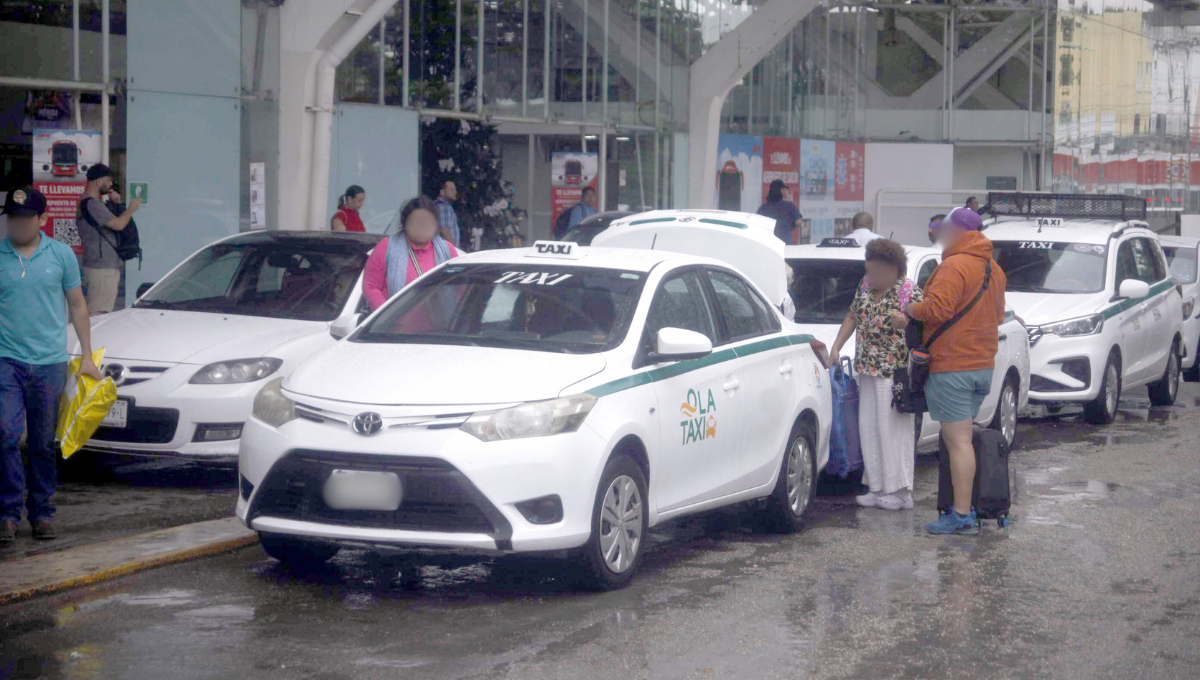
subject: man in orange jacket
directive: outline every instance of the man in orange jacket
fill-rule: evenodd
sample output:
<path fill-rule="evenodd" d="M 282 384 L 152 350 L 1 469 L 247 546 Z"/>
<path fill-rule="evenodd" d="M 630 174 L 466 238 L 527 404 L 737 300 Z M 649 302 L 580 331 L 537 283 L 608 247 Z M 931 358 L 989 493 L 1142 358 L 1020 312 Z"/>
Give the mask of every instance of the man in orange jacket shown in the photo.
<path fill-rule="evenodd" d="M 989 262 L 991 269 L 989 285 L 974 306 L 930 346 L 929 375 L 925 390 L 930 416 L 940 423 L 949 454 L 954 495 L 954 509 L 938 520 L 925 526 L 928 532 L 937 534 L 972 533 L 976 527 L 975 513 L 971 508 L 972 491 L 976 469 L 972 437 L 973 422 L 990 388 L 998 342 L 998 330 L 1004 319 L 1006 275 L 992 259 L 992 242 L 980 233 L 982 218 L 969 208 L 956 208 L 943 219 L 937 230 L 939 242 L 943 245 L 943 261 L 924 285 L 924 301 L 909 304 L 907 315 L 922 322 L 925 341 L 940 327 L 970 305 L 982 289 Z M 893 323 L 899 327 L 905 326 L 908 320 L 898 313 Z"/>

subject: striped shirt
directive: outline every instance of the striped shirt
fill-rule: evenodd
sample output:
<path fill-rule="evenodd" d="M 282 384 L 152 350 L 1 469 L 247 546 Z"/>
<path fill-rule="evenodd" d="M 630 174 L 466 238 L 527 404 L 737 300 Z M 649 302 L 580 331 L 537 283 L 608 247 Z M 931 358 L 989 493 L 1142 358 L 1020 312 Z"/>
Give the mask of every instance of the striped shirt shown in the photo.
<path fill-rule="evenodd" d="M 460 229 L 456 214 L 451 204 L 439 196 L 435 201 L 438 211 L 438 218 L 440 227 L 449 229 L 451 238 L 450 239 L 451 243 L 456 247 L 460 245 Z"/>

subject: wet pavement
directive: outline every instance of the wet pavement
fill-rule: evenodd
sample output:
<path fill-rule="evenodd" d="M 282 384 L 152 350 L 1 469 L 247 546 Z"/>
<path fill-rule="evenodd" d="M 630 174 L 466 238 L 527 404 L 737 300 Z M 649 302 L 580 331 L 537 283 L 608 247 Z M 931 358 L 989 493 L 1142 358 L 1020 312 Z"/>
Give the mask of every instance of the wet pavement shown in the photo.
<path fill-rule="evenodd" d="M 643 571 L 628 589 L 600 594 L 575 591 L 562 562 L 543 559 L 471 560 L 433 565 L 345 550 L 326 568 L 308 573 L 288 571 L 255 548 L 126 577 L 102 585 L 0 608 L 0 677 L 11 678 L 522 678 L 1196 678 L 1200 655 L 1200 388 L 1187 384 L 1176 408 L 1150 409 L 1142 389 L 1124 401 L 1120 420 L 1107 428 L 1084 424 L 1072 413 L 1022 423 L 1014 459 L 1013 527 L 1001 531 L 991 523 L 980 537 L 931 538 L 920 526 L 934 517 L 935 466 L 928 456 L 918 460 L 916 511 L 896 513 L 855 508 L 851 483 L 824 486 L 806 530 L 786 538 L 767 533 L 741 507 L 718 511 L 654 529 Z"/>

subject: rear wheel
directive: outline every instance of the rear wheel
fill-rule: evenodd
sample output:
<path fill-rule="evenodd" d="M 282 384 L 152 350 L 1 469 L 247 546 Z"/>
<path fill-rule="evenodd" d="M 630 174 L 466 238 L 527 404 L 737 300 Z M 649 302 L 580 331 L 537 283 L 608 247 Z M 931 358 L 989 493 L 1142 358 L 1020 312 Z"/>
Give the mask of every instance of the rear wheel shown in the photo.
<path fill-rule="evenodd" d="M 989 427 L 1000 432 L 1004 438 L 1010 450 L 1014 447 L 1016 439 L 1017 423 L 1017 410 L 1019 387 L 1018 379 L 1010 374 L 1006 379 L 999 397 L 994 417 Z"/>
<path fill-rule="evenodd" d="M 321 543 L 285 535 L 264 533 L 259 533 L 260 541 L 265 554 L 289 566 L 304 567 L 314 567 L 323 564 L 332 558 L 339 551 L 339 547 L 333 544 Z"/>
<path fill-rule="evenodd" d="M 1094 424 L 1103 425 L 1109 424 L 1115 419 L 1120 398 L 1122 382 L 1120 371 L 1120 361 L 1115 351 L 1110 354 L 1101 377 L 1101 387 L 1096 399 L 1084 405 L 1084 416 L 1087 421 Z"/>
<path fill-rule="evenodd" d="M 1187 369 L 1183 374 L 1184 380 L 1188 382 L 1200 382 L 1200 343 L 1197 343 L 1197 347 L 1193 348 L 1192 352 L 1196 352 L 1198 358 L 1191 368 Z"/>
<path fill-rule="evenodd" d="M 629 583 L 640 566 L 648 527 L 647 486 L 641 469 L 628 455 L 618 455 L 609 461 L 603 472 L 594 505 L 591 538 L 581 549 L 580 560 L 585 571 L 587 585 L 600 590 L 609 590 L 623 587 Z"/>
<path fill-rule="evenodd" d="M 804 516 L 812 505 L 815 496 L 817 472 L 816 461 L 815 437 L 809 425 L 801 424 L 794 428 L 785 453 L 776 487 L 767 501 L 771 516 L 783 533 L 790 533 L 801 528 Z"/>
<path fill-rule="evenodd" d="M 1156 406 L 1169 406 L 1174 404 L 1178 393 L 1180 374 L 1179 344 L 1177 340 L 1172 343 L 1163 377 L 1148 386 L 1149 397 L 1152 404 Z"/>

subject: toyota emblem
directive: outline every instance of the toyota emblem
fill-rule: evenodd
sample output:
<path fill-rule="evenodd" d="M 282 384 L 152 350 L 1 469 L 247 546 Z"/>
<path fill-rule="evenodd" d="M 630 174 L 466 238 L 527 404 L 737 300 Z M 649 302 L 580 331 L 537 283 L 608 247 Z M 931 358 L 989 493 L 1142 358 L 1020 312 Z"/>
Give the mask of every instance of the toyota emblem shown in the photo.
<path fill-rule="evenodd" d="M 379 414 L 371 412 L 366 412 L 355 417 L 352 423 L 352 427 L 355 432 L 362 436 L 372 436 L 377 434 L 382 430 L 383 424 L 382 418 Z"/>
<path fill-rule="evenodd" d="M 112 379 L 115 385 L 121 385 L 124 381 L 125 367 L 119 364 L 110 364 L 105 366 L 103 371 L 104 375 Z"/>

